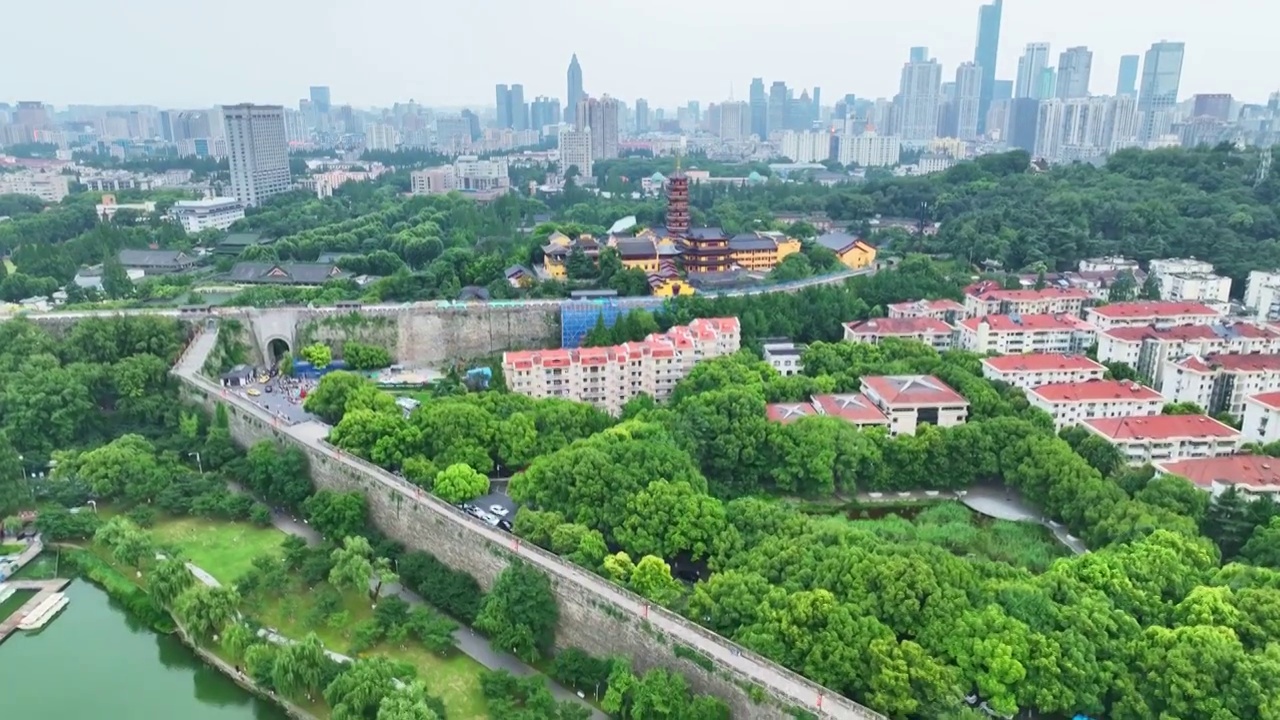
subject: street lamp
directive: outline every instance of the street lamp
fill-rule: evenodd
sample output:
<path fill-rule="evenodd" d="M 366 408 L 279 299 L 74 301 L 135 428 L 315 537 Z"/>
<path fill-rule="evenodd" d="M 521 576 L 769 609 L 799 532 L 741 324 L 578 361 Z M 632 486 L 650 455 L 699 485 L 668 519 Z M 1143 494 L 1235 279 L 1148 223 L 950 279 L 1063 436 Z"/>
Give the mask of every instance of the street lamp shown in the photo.
<path fill-rule="evenodd" d="M 189 457 L 194 457 L 197 461 L 198 469 L 200 474 L 204 475 L 202 463 L 201 456 L 199 452 L 193 452 L 188 454 Z"/>

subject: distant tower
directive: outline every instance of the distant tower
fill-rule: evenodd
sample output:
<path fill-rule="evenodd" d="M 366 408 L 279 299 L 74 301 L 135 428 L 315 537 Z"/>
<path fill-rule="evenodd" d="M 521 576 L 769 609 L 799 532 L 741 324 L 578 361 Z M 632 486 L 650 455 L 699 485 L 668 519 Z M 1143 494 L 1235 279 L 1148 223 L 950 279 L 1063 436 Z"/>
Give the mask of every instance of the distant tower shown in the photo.
<path fill-rule="evenodd" d="M 666 223 L 668 232 L 674 237 L 685 238 L 690 230 L 689 192 L 689 179 L 683 172 L 681 166 L 683 143 L 682 138 L 682 148 L 677 152 L 675 170 L 673 174 L 668 180 Z"/>
<path fill-rule="evenodd" d="M 575 52 L 572 56 L 567 73 L 567 106 L 565 114 L 566 118 L 577 112 L 579 102 L 584 98 L 582 70 Z M 579 131 L 584 128 L 578 127 Z"/>

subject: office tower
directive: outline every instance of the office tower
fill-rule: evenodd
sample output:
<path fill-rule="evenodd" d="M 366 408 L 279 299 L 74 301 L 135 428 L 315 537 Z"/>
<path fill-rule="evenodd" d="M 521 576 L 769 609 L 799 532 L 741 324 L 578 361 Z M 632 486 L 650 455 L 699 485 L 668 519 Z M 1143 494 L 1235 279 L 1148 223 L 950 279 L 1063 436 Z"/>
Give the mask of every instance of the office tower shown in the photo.
<path fill-rule="evenodd" d="M 636 134 L 643 134 L 649 132 L 650 126 L 649 106 L 646 99 L 641 98 L 636 100 L 635 109 L 635 130 Z"/>
<path fill-rule="evenodd" d="M 511 95 L 509 87 L 505 84 L 496 84 L 495 89 L 496 121 L 498 128 L 512 128 L 511 105 Z"/>
<path fill-rule="evenodd" d="M 222 115 L 230 161 L 231 193 L 245 206 L 255 206 L 273 196 L 289 190 L 291 182 L 283 107 L 247 104 L 222 106 Z"/>
<path fill-rule="evenodd" d="M 772 133 L 786 129 L 789 115 L 789 96 L 786 84 L 782 81 L 776 81 L 771 84 L 769 94 L 766 133 Z"/>
<path fill-rule="evenodd" d="M 618 115 L 619 107 L 617 100 L 606 95 L 601 98 L 582 98 L 577 107 L 575 127 L 580 130 L 591 129 L 591 162 L 618 157 L 619 133 Z"/>
<path fill-rule="evenodd" d="M 576 167 L 580 176 L 589 177 L 593 176 L 592 134 L 589 129 L 576 130 L 562 129 L 558 135 L 558 146 L 563 170 L 567 172 L 569 168 Z"/>
<path fill-rule="evenodd" d="M 1040 82 L 1038 84 L 1036 97 L 1040 99 L 1048 99 L 1056 97 L 1057 75 L 1056 69 L 1051 67 L 1047 67 L 1041 70 Z"/>
<path fill-rule="evenodd" d="M 701 123 L 702 119 L 702 115 L 699 102 L 697 101 L 689 101 L 687 104 L 687 110 L 691 121 L 695 127 Z"/>
<path fill-rule="evenodd" d="M 474 141 L 479 139 L 481 135 L 480 120 L 478 115 L 468 109 L 461 110 L 460 116 L 466 121 L 467 133 L 469 141 Z"/>
<path fill-rule="evenodd" d="M 1198 94 L 1193 97 L 1193 117 L 1208 117 L 1225 122 L 1229 121 L 1233 99 L 1232 94 Z"/>
<path fill-rule="evenodd" d="M 980 138 L 981 96 L 983 69 L 974 63 L 961 63 L 957 69 L 954 87 L 954 111 L 955 123 L 954 136 L 962 140 L 971 141 Z"/>
<path fill-rule="evenodd" d="M 557 125 L 561 122 L 561 107 L 559 99 L 543 96 L 537 96 L 530 106 L 530 128 L 542 132 L 545 127 Z"/>
<path fill-rule="evenodd" d="M 1010 80 L 995 80 L 992 95 L 992 100 L 1013 100 L 1014 81 Z"/>
<path fill-rule="evenodd" d="M 744 123 L 744 116 L 748 118 L 747 127 L 749 127 L 749 119 L 750 107 L 747 103 L 729 100 L 717 106 L 719 115 L 718 122 L 712 129 L 722 140 L 731 141 L 741 140 L 744 136 L 742 130 Z"/>
<path fill-rule="evenodd" d="M 1139 55 L 1123 55 L 1120 59 L 1116 96 L 1137 96 L 1137 82 L 1140 60 Z"/>
<path fill-rule="evenodd" d="M 1089 86 L 1092 62 L 1092 52 L 1086 47 L 1081 46 L 1069 48 L 1060 55 L 1057 76 L 1055 97 L 1066 99 L 1089 96 Z"/>
<path fill-rule="evenodd" d="M 924 46 L 915 46 L 910 48 L 909 53 L 909 62 L 914 63 L 923 63 L 928 61 L 928 48 Z"/>
<path fill-rule="evenodd" d="M 929 140 L 935 137 L 938 127 L 941 78 L 941 65 L 934 60 L 928 59 L 921 62 L 907 62 L 902 70 L 898 100 L 899 105 L 896 126 L 898 130 L 895 134 L 905 141 Z"/>
<path fill-rule="evenodd" d="M 856 96 L 852 94 L 846 94 L 844 97 L 836 102 L 833 108 L 833 122 L 838 125 L 849 118 L 855 112 Z"/>
<path fill-rule="evenodd" d="M 1002 0 L 995 0 L 990 4 L 981 6 L 979 12 L 979 24 L 974 59 L 974 63 L 982 70 L 981 93 L 979 112 L 979 132 L 986 132 L 986 116 L 994 96 L 996 70 L 1002 11 Z"/>
<path fill-rule="evenodd" d="M 1039 93 L 1043 79 L 1043 70 L 1048 67 L 1049 43 L 1028 43 L 1023 56 L 1019 58 L 1017 76 L 1014 89 L 1014 98 L 1028 98 L 1041 99 Z"/>
<path fill-rule="evenodd" d="M 513 84 L 510 88 L 509 98 L 510 102 L 509 109 L 512 129 L 520 131 L 529 129 L 529 109 L 524 100 L 523 93 L 523 86 L 520 84 Z"/>
<path fill-rule="evenodd" d="M 159 112 L 159 120 L 161 136 L 166 142 L 176 142 L 176 138 L 174 129 L 176 111 L 167 110 Z"/>
<path fill-rule="evenodd" d="M 567 72 L 567 107 L 565 111 L 565 117 L 570 116 L 575 113 L 579 103 L 585 96 L 583 89 L 583 80 L 582 71 L 576 53 L 573 53 Z"/>
<path fill-rule="evenodd" d="M 471 118 L 475 114 L 468 115 L 470 111 L 464 110 L 462 114 L 457 116 L 440 116 L 436 118 L 436 145 L 438 149 L 446 152 L 463 150 L 471 145 L 473 138 L 471 123 Z"/>
<path fill-rule="evenodd" d="M 1009 147 L 1021 149 L 1029 153 L 1034 153 L 1036 144 L 1040 102 L 1034 98 L 1024 97 L 1011 100 L 1007 120 L 1008 128 L 1006 142 Z"/>
<path fill-rule="evenodd" d="M 810 119 L 811 123 L 816 123 L 820 120 L 821 108 L 821 103 L 820 98 L 821 94 L 820 87 L 815 86 L 813 91 L 811 116 Z"/>
<path fill-rule="evenodd" d="M 331 103 L 330 88 L 327 86 L 311 86 L 309 90 L 309 94 L 312 106 L 315 111 L 322 114 L 327 114 L 331 108 Z"/>
<path fill-rule="evenodd" d="M 807 90 L 803 90 L 800 97 L 791 102 L 789 122 L 788 127 L 792 129 L 803 130 L 807 130 L 812 128 L 811 112 L 812 108 L 812 101 Z"/>
<path fill-rule="evenodd" d="M 1176 106 L 1185 49 L 1185 43 L 1162 41 L 1153 44 L 1147 52 L 1143 63 L 1137 108 L 1140 115 L 1139 141 L 1146 143 L 1168 133 L 1172 125 L 1172 115 Z"/>
<path fill-rule="evenodd" d="M 750 123 L 751 133 L 762 139 L 766 139 L 768 134 L 768 99 L 766 95 L 763 78 L 752 78 L 750 89 Z"/>

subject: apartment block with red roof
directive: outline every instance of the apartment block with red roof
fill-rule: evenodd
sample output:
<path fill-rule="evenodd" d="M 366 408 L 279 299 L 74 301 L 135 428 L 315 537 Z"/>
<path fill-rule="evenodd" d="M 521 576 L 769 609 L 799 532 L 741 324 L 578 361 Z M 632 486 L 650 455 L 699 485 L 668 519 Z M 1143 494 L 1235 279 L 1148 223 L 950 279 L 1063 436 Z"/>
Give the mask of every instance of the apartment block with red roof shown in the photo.
<path fill-rule="evenodd" d="M 844 341 L 878 344 L 882 339 L 891 338 L 920 341 L 932 347 L 940 352 L 951 349 L 953 345 L 954 328 L 941 320 L 923 318 L 877 318 L 844 324 Z"/>
<path fill-rule="evenodd" d="M 1010 314 L 973 317 L 960 321 L 957 330 L 957 346 L 961 349 L 981 354 L 993 353 L 1008 354 L 1039 353 L 1082 353 L 1096 341 L 1096 330 L 1076 315 L 1064 314 L 1032 315 Z"/>
<path fill-rule="evenodd" d="M 1135 301 L 1110 304 L 1092 308 L 1085 312 L 1085 319 L 1101 330 L 1105 330 L 1118 327 L 1138 327 L 1154 325 L 1166 326 L 1185 325 L 1207 325 L 1222 322 L 1223 312 L 1198 302 L 1172 301 Z"/>
<path fill-rule="evenodd" d="M 1141 464 L 1230 455 L 1238 450 L 1244 439 L 1240 432 L 1212 418 L 1201 415 L 1157 415 L 1149 417 L 1098 418 L 1085 420 L 1080 424 L 1090 431 L 1108 440 L 1118 447 L 1128 463 L 1137 465 Z"/>
<path fill-rule="evenodd" d="M 834 394 L 813 396 L 810 401 L 797 403 L 775 403 L 767 405 L 766 416 L 769 420 L 789 424 L 805 417 L 820 416 L 836 417 L 860 428 L 890 425 L 890 419 L 864 394 Z"/>
<path fill-rule="evenodd" d="M 1168 462 L 1158 462 L 1153 465 L 1159 473 L 1181 476 L 1197 487 L 1216 496 L 1233 487 L 1246 499 L 1254 499 L 1267 496 L 1280 501 L 1280 460 L 1266 456 L 1244 455 L 1232 455 L 1223 457 L 1190 459 Z"/>
<path fill-rule="evenodd" d="M 870 376 L 861 378 L 861 392 L 889 418 L 889 430 L 892 435 L 913 435 L 920 424 L 930 424 L 940 427 L 950 427 L 966 423 L 969 404 L 964 397 L 934 376 Z"/>
<path fill-rule="evenodd" d="M 964 303 L 967 317 L 977 317 L 988 315 L 1042 315 L 1065 314 L 1081 317 L 1086 302 L 1090 300 L 1089 293 L 1081 289 L 1048 287 L 1040 290 L 1030 289 L 1006 290 L 993 281 L 983 281 L 966 287 Z"/>
<path fill-rule="evenodd" d="M 687 326 L 677 326 L 662 334 L 652 334 L 643 341 L 608 347 L 505 352 L 503 356 L 503 368 L 508 388 L 513 392 L 536 398 L 555 397 L 592 404 L 617 415 L 629 399 L 643 393 L 664 402 L 676 385 L 700 361 L 734 353 L 740 348 L 740 325 L 737 318 L 705 318 L 695 320 Z"/>
<path fill-rule="evenodd" d="M 983 376 L 990 380 L 1003 382 L 1026 391 L 1041 385 L 1061 383 L 1077 383 L 1103 379 L 1107 368 L 1082 354 L 1040 353 L 1036 354 L 1006 355 L 982 359 Z"/>
<path fill-rule="evenodd" d="M 1267 444 L 1280 440 L 1280 390 L 1250 396 L 1245 400 L 1242 416 L 1242 430 L 1246 441 Z"/>
<path fill-rule="evenodd" d="M 1120 381 L 1099 379 L 1080 383 L 1059 383 L 1040 386 L 1027 391 L 1027 399 L 1030 404 L 1047 412 L 1052 416 L 1058 429 L 1079 423 L 1087 419 L 1106 418 L 1146 417 L 1159 415 L 1165 403 L 1164 397 L 1154 390 L 1131 381 Z"/>
<path fill-rule="evenodd" d="M 1167 362 L 1191 355 L 1205 356 L 1217 354 L 1280 354 L 1280 333 L 1270 328 L 1245 323 L 1210 325 L 1181 325 L 1169 327 L 1118 327 L 1099 331 L 1097 357 L 1100 362 L 1116 362 L 1130 365 L 1157 387 L 1161 387 Z"/>
<path fill-rule="evenodd" d="M 1280 390 L 1280 354 L 1249 354 L 1227 353 L 1204 356 L 1192 356 L 1166 361 L 1161 383 L 1161 392 L 1172 402 L 1187 402 L 1194 403 L 1205 409 L 1208 414 L 1215 415 L 1224 412 L 1238 418 L 1244 413 L 1246 397 Z"/>
<path fill-rule="evenodd" d="M 965 316 L 965 306 L 953 300 L 945 299 L 934 300 L 925 299 L 888 305 L 888 317 L 892 319 L 931 318 L 951 324 Z"/>

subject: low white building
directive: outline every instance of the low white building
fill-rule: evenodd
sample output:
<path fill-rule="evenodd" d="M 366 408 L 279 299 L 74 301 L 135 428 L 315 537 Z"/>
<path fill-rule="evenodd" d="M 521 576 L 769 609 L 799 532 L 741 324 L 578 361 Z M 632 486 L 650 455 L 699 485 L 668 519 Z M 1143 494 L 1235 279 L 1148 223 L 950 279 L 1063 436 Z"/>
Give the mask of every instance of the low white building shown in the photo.
<path fill-rule="evenodd" d="M 1161 392 L 1173 403 L 1196 403 L 1212 416 L 1225 412 L 1237 418 L 1241 417 L 1245 409 L 1245 399 L 1251 396 L 1280 390 L 1280 354 L 1231 354 L 1192 356 L 1166 362 L 1161 382 Z"/>
<path fill-rule="evenodd" d="M 1266 444 L 1280 440 L 1280 390 L 1249 396 L 1244 403 L 1242 430 L 1246 441 Z"/>
<path fill-rule="evenodd" d="M 993 353 L 1008 354 L 1037 353 L 1041 352 L 1066 354 L 1083 352 L 1096 342 L 1096 330 L 1077 316 L 1064 314 L 1052 315 L 1015 315 L 990 315 L 965 319 L 958 325 L 957 345 L 960 349 L 981 354 Z"/>
<path fill-rule="evenodd" d="M 1065 383 L 1078 383 L 1104 379 L 1106 367 L 1083 355 L 1055 353 L 1038 353 L 1034 354 L 1004 355 L 982 359 L 983 376 L 989 380 L 1003 382 L 1026 391 L 1042 385 Z"/>
<path fill-rule="evenodd" d="M 182 225 L 187 233 L 192 234 L 211 229 L 225 230 L 237 221 L 245 217 L 244 207 L 236 198 L 221 197 L 198 200 L 180 201 L 175 203 L 170 212 L 171 216 Z"/>
<path fill-rule="evenodd" d="M 1083 273 L 1104 273 L 1128 271 L 1136 274 L 1140 269 L 1138 262 L 1119 256 L 1105 256 L 1080 260 L 1078 264 L 1078 270 Z"/>
<path fill-rule="evenodd" d="M 984 281 L 966 288 L 965 301 L 966 316 L 971 317 L 990 315 L 1069 315 L 1080 316 L 1085 304 L 1090 298 L 1088 293 L 1080 289 L 1047 287 L 1043 289 L 1007 290 L 992 281 Z"/>
<path fill-rule="evenodd" d="M 1280 333 L 1268 328 L 1246 323 L 1219 325 L 1182 325 L 1171 327 L 1118 327 L 1099 332 L 1097 359 L 1104 363 L 1116 362 L 1131 366 L 1158 387 L 1163 387 L 1163 375 L 1169 361 L 1188 356 L 1204 356 L 1220 354 L 1280 354 Z"/>
<path fill-rule="evenodd" d="M 1280 319 L 1280 271 L 1251 271 L 1247 279 L 1243 304 L 1258 321 L 1265 321 Z"/>
<path fill-rule="evenodd" d="M 1186 459 L 1223 456 L 1235 453 L 1243 442 L 1243 435 L 1238 431 L 1212 418 L 1201 415 L 1156 415 L 1149 417 L 1098 418 L 1083 420 L 1081 426 L 1115 444 L 1128 463 L 1137 465 Z"/>
<path fill-rule="evenodd" d="M 1034 407 L 1042 409 L 1053 417 L 1057 428 L 1073 425 L 1087 419 L 1102 418 L 1146 417 L 1160 414 L 1165 403 L 1164 397 L 1154 390 L 1134 382 L 1097 379 L 1084 382 L 1060 383 L 1039 386 L 1027 391 L 1028 402 Z"/>
<path fill-rule="evenodd" d="M 926 299 L 893 304 L 888 305 L 888 315 L 889 319 L 910 318 L 930 318 L 953 324 L 957 320 L 965 317 L 965 309 L 963 305 L 953 300 L 946 299 L 936 300 Z"/>
<path fill-rule="evenodd" d="M 1176 273 L 1159 276 L 1161 298 L 1170 301 L 1186 301 L 1201 302 L 1214 307 L 1228 305 L 1230 301 L 1231 279 L 1211 273 L 1207 274 Z"/>
<path fill-rule="evenodd" d="M 1100 330 L 1122 327 L 1197 325 L 1206 325 L 1221 322 L 1224 312 L 1198 302 L 1149 301 L 1114 303 L 1088 309 L 1084 318 Z"/>
<path fill-rule="evenodd" d="M 890 433 L 894 435 L 914 435 L 920 424 L 931 424 L 938 427 L 951 427 L 965 423 L 968 415 L 969 403 L 964 397 L 934 376 L 871 376 L 861 378 L 861 389 L 864 396 L 889 418 Z"/>
<path fill-rule="evenodd" d="M 920 341 L 940 351 L 948 350 L 952 348 L 954 328 L 939 320 L 931 318 L 876 318 L 863 321 L 844 323 L 844 341 L 877 344 L 885 338 L 894 338 Z"/>
<path fill-rule="evenodd" d="M 762 347 L 764 360 L 783 376 L 789 376 L 801 374 L 803 370 L 803 364 L 801 356 L 806 347 L 789 342 L 765 342 Z"/>
<path fill-rule="evenodd" d="M 36 197 L 46 203 L 55 204 L 60 202 L 70 193 L 69 184 L 71 177 L 54 172 L 21 171 L 14 173 L 0 173 L 0 194 L 16 194 Z"/>

